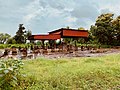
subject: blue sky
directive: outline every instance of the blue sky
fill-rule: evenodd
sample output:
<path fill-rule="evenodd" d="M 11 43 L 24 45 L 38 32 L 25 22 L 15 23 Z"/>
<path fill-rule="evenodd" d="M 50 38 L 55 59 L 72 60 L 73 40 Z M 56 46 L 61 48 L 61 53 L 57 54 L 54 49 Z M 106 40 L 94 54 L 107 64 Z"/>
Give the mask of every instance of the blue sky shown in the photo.
<path fill-rule="evenodd" d="M 102 13 L 113 13 L 118 16 L 119 14 L 120 16 L 120 0 L 0 0 L 0 33 L 8 33 L 12 35 L 16 35 L 15 34 L 18 29 L 18 26 L 21 22 L 26 28 L 26 30 L 31 30 L 33 34 L 47 33 L 49 31 L 57 29 L 68 26 L 70 26 L 70 28 L 75 28 L 84 27 L 85 29 L 89 29 L 92 24 L 94 24 L 97 17 L 99 15 Z"/>

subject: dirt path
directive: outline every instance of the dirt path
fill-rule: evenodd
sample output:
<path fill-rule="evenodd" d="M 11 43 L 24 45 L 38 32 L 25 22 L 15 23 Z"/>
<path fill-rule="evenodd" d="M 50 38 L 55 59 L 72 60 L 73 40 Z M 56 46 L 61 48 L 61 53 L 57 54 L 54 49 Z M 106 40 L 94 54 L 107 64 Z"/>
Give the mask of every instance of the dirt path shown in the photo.
<path fill-rule="evenodd" d="M 42 55 L 39 57 L 43 57 L 51 59 L 53 59 L 57 58 L 55 59 L 60 58 L 66 58 L 79 57 L 95 57 L 107 55 L 112 54 L 120 54 L 120 49 L 99 49 L 101 50 L 96 51 L 98 50 L 88 51 L 89 50 L 83 51 L 78 50 L 80 51 L 76 51 L 72 53 L 64 53 L 60 52 L 62 53 L 58 52 L 54 53 L 50 53 L 46 55 Z"/>

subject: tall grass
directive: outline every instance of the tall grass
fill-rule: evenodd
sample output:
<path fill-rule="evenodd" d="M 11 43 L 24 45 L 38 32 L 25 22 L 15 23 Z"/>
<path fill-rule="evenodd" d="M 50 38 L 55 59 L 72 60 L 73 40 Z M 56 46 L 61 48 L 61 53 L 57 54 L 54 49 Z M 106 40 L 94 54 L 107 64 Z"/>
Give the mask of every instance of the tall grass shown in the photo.
<path fill-rule="evenodd" d="M 31 80 L 32 82 L 33 83 L 26 88 L 26 89 L 31 90 L 120 90 L 120 54 L 113 55 L 109 55 L 102 57 L 96 57 L 80 58 L 76 58 L 66 59 L 64 58 L 55 60 L 51 60 L 43 58 L 38 58 L 40 59 L 34 60 L 24 61 L 24 69 L 21 73 L 25 73 Z"/>

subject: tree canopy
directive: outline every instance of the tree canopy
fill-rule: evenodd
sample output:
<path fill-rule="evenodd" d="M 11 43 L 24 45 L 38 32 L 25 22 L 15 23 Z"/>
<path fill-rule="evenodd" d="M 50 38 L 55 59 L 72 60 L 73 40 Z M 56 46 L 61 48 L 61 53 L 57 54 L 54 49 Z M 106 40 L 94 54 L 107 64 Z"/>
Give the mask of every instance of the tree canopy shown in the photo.
<path fill-rule="evenodd" d="M 7 40 L 12 36 L 6 33 L 0 33 L 0 44 L 4 44 L 6 41 L 7 43 Z"/>
<path fill-rule="evenodd" d="M 119 37 L 120 33 L 120 22 L 119 21 L 120 17 L 118 17 L 115 19 L 113 18 L 114 14 L 108 13 L 106 14 L 102 14 L 99 16 L 98 17 L 95 23 L 95 25 L 92 25 L 90 29 L 90 31 L 92 35 L 94 38 L 95 39 L 100 43 L 102 44 L 111 45 L 119 45 L 120 43 L 120 38 L 119 40 L 120 35 Z"/>
<path fill-rule="evenodd" d="M 19 28 L 18 31 L 17 31 L 15 36 L 14 37 L 14 38 L 17 44 L 18 43 L 19 44 L 26 43 L 25 32 L 26 34 L 25 27 L 24 28 L 23 24 L 19 24 Z"/>

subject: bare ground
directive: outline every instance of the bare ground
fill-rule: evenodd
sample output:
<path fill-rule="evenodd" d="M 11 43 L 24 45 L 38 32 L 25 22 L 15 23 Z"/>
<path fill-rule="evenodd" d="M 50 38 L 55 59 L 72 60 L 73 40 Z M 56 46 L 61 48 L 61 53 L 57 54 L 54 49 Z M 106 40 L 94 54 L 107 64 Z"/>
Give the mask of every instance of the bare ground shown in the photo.
<path fill-rule="evenodd" d="M 96 50 L 90 50 L 80 51 L 82 50 L 75 51 L 71 53 L 72 52 L 67 53 L 69 52 L 57 52 L 45 54 L 40 55 L 39 57 L 43 57 L 51 59 L 63 58 L 67 58 L 78 57 L 98 57 L 111 54 L 120 54 L 120 49 L 100 49 Z"/>
<path fill-rule="evenodd" d="M 98 57 L 111 54 L 120 54 L 120 49 L 116 49 L 110 48 L 112 49 L 108 48 L 110 49 L 102 49 L 92 50 L 88 50 L 82 51 L 80 50 L 72 52 L 50 52 L 46 54 L 41 54 L 37 55 L 36 59 L 37 58 L 41 57 L 51 59 L 65 58 L 80 57 Z M 2 52 L 5 50 L 1 49 L 0 50 L 0 55 L 4 54 Z"/>

